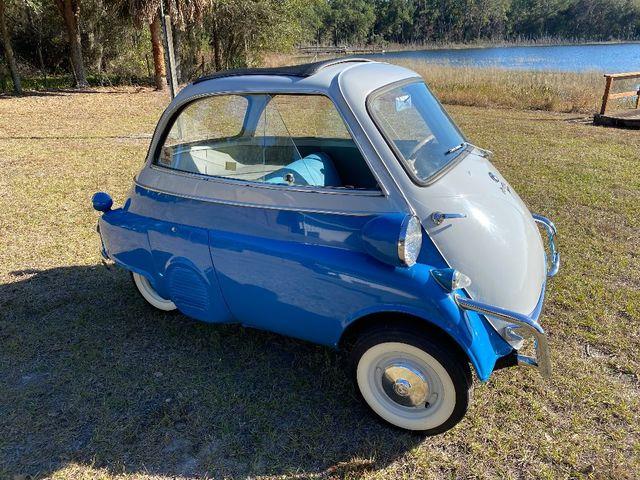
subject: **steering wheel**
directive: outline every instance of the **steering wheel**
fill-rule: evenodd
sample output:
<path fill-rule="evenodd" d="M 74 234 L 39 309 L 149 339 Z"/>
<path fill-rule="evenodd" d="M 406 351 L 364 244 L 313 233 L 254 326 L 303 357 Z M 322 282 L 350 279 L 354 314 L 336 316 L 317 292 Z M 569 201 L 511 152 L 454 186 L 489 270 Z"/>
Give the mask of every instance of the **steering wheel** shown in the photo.
<path fill-rule="evenodd" d="M 420 141 L 411 151 L 408 156 L 407 160 L 411 162 L 415 162 L 415 157 L 417 154 L 426 144 L 435 139 L 435 137 L 432 133 Z"/>

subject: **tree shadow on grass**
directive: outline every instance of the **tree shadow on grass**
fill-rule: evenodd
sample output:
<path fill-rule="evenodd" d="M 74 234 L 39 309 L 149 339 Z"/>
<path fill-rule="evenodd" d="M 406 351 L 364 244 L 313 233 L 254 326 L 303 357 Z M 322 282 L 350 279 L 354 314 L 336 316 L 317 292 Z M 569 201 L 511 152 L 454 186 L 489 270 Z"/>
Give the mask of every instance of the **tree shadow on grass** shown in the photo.
<path fill-rule="evenodd" d="M 111 473 L 242 477 L 258 475 L 330 476 L 381 468 L 416 445 L 421 438 L 383 425 L 360 403 L 344 369 L 343 361 L 332 350 L 295 340 L 233 326 L 218 326 L 195 322 L 178 313 L 162 313 L 150 309 L 134 291 L 127 273 L 120 269 L 108 270 L 101 266 L 78 266 L 39 271 L 12 272 L 13 281 L 0 287 L 0 475 L 47 476 L 71 463 L 105 469 Z"/>

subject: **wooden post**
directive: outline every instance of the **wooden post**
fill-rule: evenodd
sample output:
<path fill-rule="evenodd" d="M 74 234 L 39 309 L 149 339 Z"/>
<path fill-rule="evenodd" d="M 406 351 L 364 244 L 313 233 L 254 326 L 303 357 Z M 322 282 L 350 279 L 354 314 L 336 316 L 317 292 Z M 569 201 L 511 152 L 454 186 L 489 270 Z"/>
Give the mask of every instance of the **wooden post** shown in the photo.
<path fill-rule="evenodd" d="M 603 97 L 602 102 L 600 113 L 600 115 L 604 115 L 605 114 L 608 101 L 613 78 L 610 76 L 605 75 L 606 81 L 605 89 Z"/>
<path fill-rule="evenodd" d="M 164 41 L 165 60 L 167 73 L 167 78 L 170 90 L 170 95 L 173 100 L 177 92 L 177 77 L 173 41 L 172 29 L 170 16 L 162 14 L 163 39 Z"/>

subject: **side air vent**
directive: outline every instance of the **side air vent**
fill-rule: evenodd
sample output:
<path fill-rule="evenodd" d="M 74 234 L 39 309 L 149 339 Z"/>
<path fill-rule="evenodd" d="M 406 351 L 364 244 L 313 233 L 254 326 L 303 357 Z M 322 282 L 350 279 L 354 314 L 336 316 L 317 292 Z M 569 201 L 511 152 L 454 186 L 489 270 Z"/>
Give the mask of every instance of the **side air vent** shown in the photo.
<path fill-rule="evenodd" d="M 171 299 L 182 312 L 186 315 L 200 319 L 205 320 L 210 307 L 210 302 L 207 283 L 197 272 L 190 268 L 182 265 L 177 265 L 170 268 L 168 272 L 169 280 L 169 287 Z"/>

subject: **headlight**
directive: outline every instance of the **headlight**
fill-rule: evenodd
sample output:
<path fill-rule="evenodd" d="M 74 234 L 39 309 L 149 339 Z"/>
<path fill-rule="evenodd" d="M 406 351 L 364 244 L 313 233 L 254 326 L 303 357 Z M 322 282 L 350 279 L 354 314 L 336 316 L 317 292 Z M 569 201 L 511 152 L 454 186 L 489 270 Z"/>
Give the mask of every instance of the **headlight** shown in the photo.
<path fill-rule="evenodd" d="M 445 269 L 435 269 L 430 272 L 439 285 L 449 292 L 470 286 L 471 284 L 471 280 L 468 276 L 452 268 Z"/>
<path fill-rule="evenodd" d="M 413 266 L 416 262 L 421 248 L 422 240 L 422 233 L 420 221 L 416 216 L 408 216 L 403 220 L 398 241 L 398 256 L 402 263 L 409 267 Z"/>

